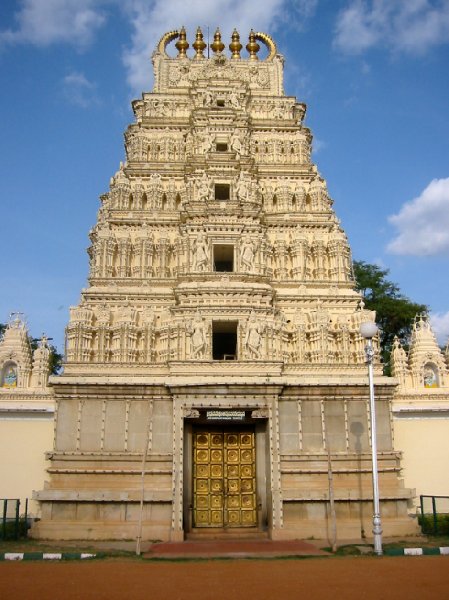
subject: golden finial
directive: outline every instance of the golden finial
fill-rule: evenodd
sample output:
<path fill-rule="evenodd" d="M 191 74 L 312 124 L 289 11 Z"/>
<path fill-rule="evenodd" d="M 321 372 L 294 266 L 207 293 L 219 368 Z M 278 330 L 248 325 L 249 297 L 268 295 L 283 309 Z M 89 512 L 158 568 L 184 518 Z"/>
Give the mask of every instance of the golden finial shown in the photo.
<path fill-rule="evenodd" d="M 219 54 L 221 54 L 225 46 L 221 40 L 221 33 L 219 29 L 218 27 L 214 35 L 214 40 L 210 47 L 214 53 Z"/>
<path fill-rule="evenodd" d="M 204 56 L 203 52 L 206 47 L 206 44 L 203 39 L 203 34 L 200 27 L 197 28 L 197 29 L 195 42 L 192 45 L 196 52 L 195 59 L 202 59 L 205 57 Z"/>
<path fill-rule="evenodd" d="M 260 45 L 257 43 L 256 39 L 256 35 L 255 33 L 252 29 L 249 35 L 249 42 L 246 47 L 246 48 L 250 55 L 249 59 L 252 60 L 258 60 L 257 51 L 258 53 L 260 49 Z"/>
<path fill-rule="evenodd" d="M 180 29 L 179 36 L 179 40 L 176 42 L 175 47 L 177 48 L 178 52 L 178 57 L 176 58 L 186 58 L 186 52 L 189 47 L 189 44 L 186 39 L 186 31 L 184 26 Z"/>
<path fill-rule="evenodd" d="M 229 46 L 230 51 L 231 49 L 232 54 L 231 58 L 234 59 L 240 59 L 240 52 L 243 46 L 240 42 L 240 36 L 236 29 L 235 28 L 232 34 L 232 40 L 230 45 Z"/>

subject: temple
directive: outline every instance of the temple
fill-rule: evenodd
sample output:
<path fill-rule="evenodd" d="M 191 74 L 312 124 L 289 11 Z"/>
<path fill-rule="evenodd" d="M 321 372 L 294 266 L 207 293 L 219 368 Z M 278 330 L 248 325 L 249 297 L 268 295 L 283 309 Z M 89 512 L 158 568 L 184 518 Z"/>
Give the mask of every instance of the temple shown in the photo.
<path fill-rule="evenodd" d="M 283 59 L 270 35 L 251 31 L 245 51 L 236 30 L 226 51 L 218 29 L 208 48 L 198 28 L 191 49 L 184 29 L 163 35 L 153 55 L 154 88 L 132 103 L 135 119 L 125 133 L 126 158 L 110 181 L 109 191 L 103 195 L 97 221 L 90 233 L 90 276 L 78 305 L 71 308 L 66 335 L 67 353 L 63 375 L 52 379 L 56 407 L 54 443 L 45 486 L 36 493 L 43 515 L 32 531 L 36 537 L 64 539 L 134 538 L 141 523 L 143 539 L 179 540 L 196 535 L 261 535 L 272 539 L 327 538 L 330 529 L 329 482 L 332 478 L 339 537 L 371 536 L 372 494 L 368 383 L 361 323 L 376 319 L 355 290 L 350 249 L 322 177 L 311 160 L 312 134 L 304 123 L 306 105 L 283 92 Z M 394 449 L 392 402 L 397 380 L 383 375 L 381 363 L 376 358 L 375 373 L 381 503 L 384 534 L 400 535 L 416 530 L 406 510 L 414 493 L 401 481 L 401 453 Z"/>
<path fill-rule="evenodd" d="M 39 514 L 39 504 L 35 501 L 28 502 L 32 490 L 41 488 L 48 465 L 45 459 L 45 452 L 51 448 L 53 435 L 54 401 L 53 391 L 48 384 L 50 369 L 50 350 L 48 337 L 43 334 L 39 341 L 31 339 L 24 317 L 21 313 L 12 313 L 0 338 L 0 473 L 2 498 L 20 500 L 20 515 L 26 513 L 34 517 Z M 3 518 L 11 516 L 3 514 Z"/>

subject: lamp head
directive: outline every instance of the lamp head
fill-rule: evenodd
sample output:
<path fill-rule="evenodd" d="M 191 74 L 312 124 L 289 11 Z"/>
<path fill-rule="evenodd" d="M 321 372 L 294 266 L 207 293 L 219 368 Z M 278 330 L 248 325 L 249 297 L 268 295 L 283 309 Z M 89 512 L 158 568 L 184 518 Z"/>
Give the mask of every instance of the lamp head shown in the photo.
<path fill-rule="evenodd" d="M 370 339 L 374 337 L 378 332 L 378 328 L 375 322 L 368 321 L 366 322 L 361 323 L 360 328 L 360 333 L 362 337 L 366 339 Z"/>

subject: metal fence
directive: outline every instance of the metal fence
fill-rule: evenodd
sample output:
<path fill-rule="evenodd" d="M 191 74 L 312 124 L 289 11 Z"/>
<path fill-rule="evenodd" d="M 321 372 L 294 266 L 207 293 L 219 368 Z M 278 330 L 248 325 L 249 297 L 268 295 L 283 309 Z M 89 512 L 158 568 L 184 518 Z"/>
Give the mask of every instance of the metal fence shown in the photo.
<path fill-rule="evenodd" d="M 422 532 L 426 534 L 443 535 L 449 535 L 449 496 L 441 496 L 421 495 L 420 498 L 421 513 L 419 520 L 421 526 Z"/>
<path fill-rule="evenodd" d="M 19 499 L 0 499 L 1 518 L 2 518 L 0 530 L 0 539 L 5 540 L 17 539 L 27 536 L 28 524 L 28 519 L 27 515 L 28 509 L 28 499 L 25 500 L 24 507 L 24 514 L 20 514 L 21 503 Z"/>

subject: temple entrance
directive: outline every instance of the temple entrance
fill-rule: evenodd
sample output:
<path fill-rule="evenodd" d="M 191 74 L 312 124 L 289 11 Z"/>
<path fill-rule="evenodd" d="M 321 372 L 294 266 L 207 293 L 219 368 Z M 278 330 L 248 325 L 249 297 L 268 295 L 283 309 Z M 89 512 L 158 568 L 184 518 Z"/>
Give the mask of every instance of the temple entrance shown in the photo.
<path fill-rule="evenodd" d="M 193 434 L 193 528 L 226 528 L 257 527 L 256 496 L 256 469 L 255 436 L 254 431 L 245 426 L 245 429 L 234 429 L 230 430 L 216 429 L 195 430 Z"/>

